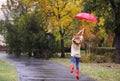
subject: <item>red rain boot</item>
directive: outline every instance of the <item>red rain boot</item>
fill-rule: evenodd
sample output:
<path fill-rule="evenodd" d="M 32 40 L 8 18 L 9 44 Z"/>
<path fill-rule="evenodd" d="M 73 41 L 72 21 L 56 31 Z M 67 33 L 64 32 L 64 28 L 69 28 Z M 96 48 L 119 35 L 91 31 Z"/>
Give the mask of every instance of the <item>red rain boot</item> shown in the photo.
<path fill-rule="evenodd" d="M 73 73 L 74 69 L 74 65 L 71 65 L 70 68 L 70 73 Z"/>
<path fill-rule="evenodd" d="M 79 79 L 79 70 L 76 70 L 76 79 L 80 80 Z"/>

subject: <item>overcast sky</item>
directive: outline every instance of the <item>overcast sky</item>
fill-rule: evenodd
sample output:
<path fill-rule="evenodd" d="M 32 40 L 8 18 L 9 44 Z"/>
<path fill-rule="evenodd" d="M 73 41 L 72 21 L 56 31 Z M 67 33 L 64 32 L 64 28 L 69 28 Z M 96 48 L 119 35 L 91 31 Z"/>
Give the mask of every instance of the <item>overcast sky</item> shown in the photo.
<path fill-rule="evenodd" d="M 0 20 L 5 18 L 4 17 L 4 16 L 1 10 L 1 6 L 2 4 L 6 4 L 6 0 L 0 0 Z"/>

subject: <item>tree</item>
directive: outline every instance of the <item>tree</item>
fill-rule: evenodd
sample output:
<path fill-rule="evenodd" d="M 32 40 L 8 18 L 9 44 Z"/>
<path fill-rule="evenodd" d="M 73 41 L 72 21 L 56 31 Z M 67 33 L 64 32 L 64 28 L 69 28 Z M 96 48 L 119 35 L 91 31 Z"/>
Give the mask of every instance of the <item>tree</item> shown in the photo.
<path fill-rule="evenodd" d="M 38 9 L 37 13 L 38 12 L 42 11 L 44 13 L 48 15 L 46 16 L 48 25 L 47 28 L 48 31 L 51 30 L 53 31 L 51 32 L 56 38 L 56 40 L 60 40 L 61 42 L 61 57 L 65 57 L 64 50 L 64 46 L 66 42 L 63 41 L 66 40 L 71 40 L 71 35 L 74 33 L 70 32 L 74 30 L 76 33 L 79 29 L 81 24 L 80 22 L 77 22 L 81 20 L 77 20 L 75 17 L 76 14 L 81 12 L 82 8 L 82 6 L 80 6 L 80 4 L 82 0 L 78 1 L 79 0 L 72 1 L 74 0 L 69 0 L 63 1 L 65 0 L 60 1 L 54 0 L 55 1 L 51 0 L 45 0 L 47 1 L 39 0 L 32 1 L 30 0 L 23 0 L 23 1 L 26 5 L 30 3 L 31 6 L 33 2 L 33 4 L 35 3 L 40 6 L 37 7 L 37 11 Z M 90 35 L 91 33 L 92 32 L 89 32 L 93 30 L 93 27 L 90 25 L 88 25 L 92 27 L 87 28 L 86 26 L 87 30 L 87 33 L 88 31 Z M 85 21 L 84 24 L 86 23 Z M 66 38 L 70 38 L 68 39 Z"/>
<path fill-rule="evenodd" d="M 47 37 L 46 26 L 46 14 L 41 11 L 43 11 L 40 6 L 41 6 L 37 1 L 25 0 L 7 0 L 8 2 L 6 6 L 5 4 L 6 10 L 7 11 L 9 11 L 7 16 L 10 15 L 13 19 L 13 24 L 9 22 L 9 20 L 8 19 L 5 26 L 7 30 L 6 39 L 7 40 L 6 42 L 10 52 L 15 54 L 20 57 L 21 53 L 26 53 L 30 55 L 31 57 L 31 53 L 35 52 L 34 53 L 35 55 L 37 54 L 35 53 L 40 54 L 40 50 L 41 51 L 47 50 L 52 52 L 50 53 L 56 52 L 56 50 L 53 51 L 53 48 L 56 48 L 57 42 L 56 42 L 54 37 L 51 35 L 49 35 L 53 37 L 51 39 L 47 40 L 46 35 Z M 52 48 L 50 47 L 51 45 L 52 47 Z"/>
<path fill-rule="evenodd" d="M 48 48 L 44 46 L 47 46 L 46 39 L 46 33 L 44 29 L 44 27 L 45 19 L 43 15 L 38 13 L 39 14 L 35 13 L 29 13 L 31 14 L 26 14 L 20 17 L 19 21 L 12 25 L 13 24 L 8 23 L 6 24 L 7 30 L 7 34 L 6 36 L 7 40 L 6 38 L 7 42 L 6 40 L 8 46 L 10 50 L 10 52 L 11 52 L 18 55 L 18 56 L 22 53 L 27 53 L 31 54 L 33 52 L 38 52 L 42 49 L 44 49 L 44 50 Z"/>
<path fill-rule="evenodd" d="M 1 20 L 0 23 L 0 34 L 1 34 L 5 35 L 6 31 L 5 25 L 5 21 L 3 20 Z"/>
<path fill-rule="evenodd" d="M 77 13 L 81 12 L 81 9 L 79 4 L 81 3 L 81 0 L 80 1 L 76 0 L 49 0 L 45 2 L 47 3 L 46 7 L 46 13 L 48 16 L 48 30 L 52 30 L 52 32 L 56 38 L 56 39 L 61 41 L 61 57 L 65 57 L 64 50 L 64 43 L 65 35 L 69 33 L 67 32 L 71 33 L 69 31 L 74 28 L 73 23 L 75 16 Z"/>
<path fill-rule="evenodd" d="M 119 24 L 120 18 L 119 20 L 120 14 L 119 16 L 120 12 L 119 10 L 120 8 L 120 1 L 118 0 L 107 0 L 103 1 L 99 0 L 84 0 L 86 1 L 82 3 L 84 3 L 84 10 L 89 12 L 93 12 L 97 14 L 96 15 L 99 17 L 97 18 L 103 17 L 105 19 L 104 26 L 106 28 L 106 32 L 108 33 L 112 33 L 112 31 L 115 35 L 114 40 L 114 44 L 116 48 L 115 53 L 115 61 L 116 63 L 120 63 L 120 31 L 119 33 L 120 29 L 120 22 Z"/>
<path fill-rule="evenodd" d="M 115 38 L 115 45 L 116 49 L 115 56 L 116 59 L 115 60 L 116 63 L 120 63 L 120 22 L 119 24 L 120 18 L 120 10 L 119 12 L 120 6 L 120 1 L 118 0 L 109 0 L 111 4 L 111 6 L 113 10 L 113 16 L 114 14 L 113 18 L 114 20 L 114 24 L 115 30 L 114 28 Z"/>

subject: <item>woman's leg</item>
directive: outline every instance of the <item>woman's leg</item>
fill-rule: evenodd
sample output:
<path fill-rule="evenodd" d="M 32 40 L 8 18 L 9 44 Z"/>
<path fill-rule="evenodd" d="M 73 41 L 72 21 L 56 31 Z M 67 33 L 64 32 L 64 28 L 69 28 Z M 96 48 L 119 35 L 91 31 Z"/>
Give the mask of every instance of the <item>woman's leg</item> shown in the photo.
<path fill-rule="evenodd" d="M 74 69 L 74 56 L 71 56 L 71 64 L 70 69 L 70 73 L 73 73 Z"/>
<path fill-rule="evenodd" d="M 80 58 L 78 57 L 76 57 L 76 70 L 79 70 L 79 66 Z"/>
<path fill-rule="evenodd" d="M 78 57 L 76 57 L 76 78 L 79 79 L 79 66 L 80 58 Z"/>
<path fill-rule="evenodd" d="M 71 56 L 71 65 L 74 65 L 74 56 Z"/>

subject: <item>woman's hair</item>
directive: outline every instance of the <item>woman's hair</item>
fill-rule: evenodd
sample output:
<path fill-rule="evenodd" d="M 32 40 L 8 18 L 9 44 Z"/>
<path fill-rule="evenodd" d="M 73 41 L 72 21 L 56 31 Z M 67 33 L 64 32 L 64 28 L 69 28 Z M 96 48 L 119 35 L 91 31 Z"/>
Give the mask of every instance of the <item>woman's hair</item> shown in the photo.
<path fill-rule="evenodd" d="M 79 44 L 82 43 L 84 38 L 83 39 L 83 35 L 74 35 L 73 40 L 73 41 L 75 44 Z"/>

